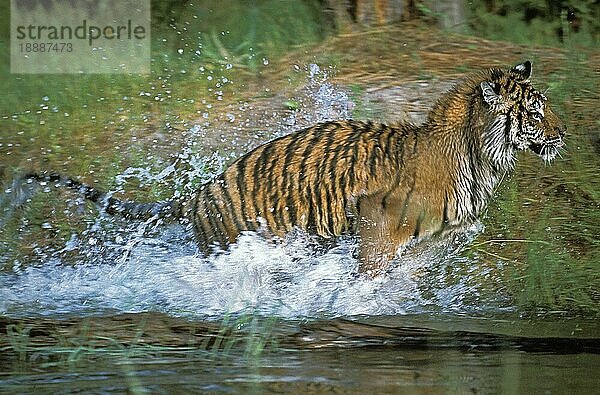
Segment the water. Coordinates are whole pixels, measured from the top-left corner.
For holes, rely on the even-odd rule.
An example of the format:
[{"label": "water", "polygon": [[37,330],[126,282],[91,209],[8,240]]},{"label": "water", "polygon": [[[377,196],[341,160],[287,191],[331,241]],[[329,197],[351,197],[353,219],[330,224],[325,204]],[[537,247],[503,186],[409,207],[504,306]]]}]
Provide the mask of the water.
[{"label": "water", "polygon": [[[589,376],[589,370],[598,359],[590,355],[566,355],[560,363],[550,362],[548,355],[518,352],[439,350],[421,350],[408,352],[386,349],[347,349],[343,350],[314,350],[295,352],[283,351],[266,356],[253,364],[246,361],[235,363],[207,358],[203,356],[190,357],[184,362],[180,356],[174,355],[151,361],[122,361],[110,365],[98,364],[93,371],[79,369],[68,375],[60,373],[40,373],[24,378],[17,377],[4,381],[5,388],[21,393],[33,393],[32,389],[42,392],[63,393],[78,390],[88,393],[148,392],[153,393],[195,392],[272,393],[326,392],[383,393],[564,393],[553,384],[560,378],[573,384],[563,390],[569,393],[596,393],[598,382]],[[431,359],[431,353],[436,353],[437,359]]]},{"label": "water", "polygon": [[[91,332],[88,342],[94,342],[97,347],[81,346],[74,351],[56,346],[52,351],[31,347],[29,363],[3,359],[0,364],[6,375],[0,377],[0,387],[9,392],[28,393],[35,392],[69,393],[76,390],[92,393],[255,392],[322,392],[469,393],[596,393],[600,381],[593,373],[599,361],[600,343],[589,336],[597,332],[598,324],[558,318],[511,319],[477,318],[445,315],[431,316],[416,315],[317,320],[283,320],[263,319],[237,320],[238,330],[226,330],[227,326],[178,319],[156,314],[134,314],[91,319],[83,321],[72,320],[28,322],[40,336],[58,325],[63,336],[73,336],[81,341],[83,332]],[[132,333],[131,328],[143,329],[143,336]],[[115,344],[113,339],[119,339],[128,346]]]}]

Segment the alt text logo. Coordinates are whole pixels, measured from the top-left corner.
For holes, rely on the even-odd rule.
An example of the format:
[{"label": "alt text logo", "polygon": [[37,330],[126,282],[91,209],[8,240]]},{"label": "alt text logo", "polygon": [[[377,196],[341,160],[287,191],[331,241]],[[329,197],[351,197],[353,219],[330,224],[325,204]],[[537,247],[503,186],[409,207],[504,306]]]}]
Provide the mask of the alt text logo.
[{"label": "alt text logo", "polygon": [[100,0],[88,1],[50,0],[11,0],[11,73],[139,73],[146,74],[150,72],[150,0]]}]

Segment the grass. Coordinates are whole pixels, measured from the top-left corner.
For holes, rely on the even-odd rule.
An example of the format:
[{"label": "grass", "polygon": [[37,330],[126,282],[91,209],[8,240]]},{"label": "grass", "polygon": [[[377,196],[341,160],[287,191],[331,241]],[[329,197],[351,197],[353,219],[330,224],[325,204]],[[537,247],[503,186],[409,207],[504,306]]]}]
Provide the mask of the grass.
[{"label": "grass", "polygon": [[382,109],[378,107],[376,103],[372,103],[364,98],[364,87],[357,84],[350,86],[350,98],[354,106],[352,110],[352,118],[360,120],[375,120],[382,119],[383,111]]},{"label": "grass", "polygon": [[[149,129],[169,132],[169,127],[184,127],[221,101],[235,102],[234,92],[247,83],[254,80],[270,57],[279,55],[293,47],[322,39],[324,32],[315,3],[307,2],[265,0],[246,3],[228,0],[204,2],[200,5],[155,3],[152,30],[152,75],[139,75],[26,75],[10,74],[8,39],[0,41],[0,67],[5,95],[0,103],[0,126],[10,135],[0,139],[0,150],[6,149],[7,142],[25,149],[11,151],[12,159],[0,165],[0,178],[6,179],[21,168],[32,167],[25,158],[44,156],[47,165],[55,166],[59,163],[72,174],[81,174],[81,170],[95,169],[96,174],[104,174],[106,161],[105,154],[111,152],[133,128],[142,131]],[[148,136],[140,141],[139,152],[148,152]],[[3,18],[9,18],[8,5],[3,3]],[[119,168],[129,165],[127,158],[120,158]],[[173,145],[182,145],[181,139],[174,136]],[[69,168],[71,162],[77,162],[79,169]],[[168,20],[158,21],[166,15],[173,15]],[[7,38],[9,33],[3,30],[0,36]],[[86,147],[73,151],[69,146]],[[5,19],[4,30],[10,24]]]}]

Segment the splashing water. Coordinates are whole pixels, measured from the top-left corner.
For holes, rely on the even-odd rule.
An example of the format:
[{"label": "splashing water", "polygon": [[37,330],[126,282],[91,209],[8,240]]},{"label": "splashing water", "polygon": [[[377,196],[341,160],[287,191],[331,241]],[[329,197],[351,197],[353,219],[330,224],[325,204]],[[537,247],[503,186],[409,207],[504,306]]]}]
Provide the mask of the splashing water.
[{"label": "splashing water", "polygon": [[[388,273],[373,280],[357,274],[358,261],[352,256],[357,244],[353,238],[343,239],[333,248],[323,253],[313,248],[308,236],[297,233],[276,244],[251,233],[244,233],[228,252],[207,258],[197,255],[194,240],[181,226],[162,227],[157,231],[148,223],[131,225],[127,228],[108,229],[107,224],[116,220],[102,216],[80,237],[74,235],[66,244],[64,250],[39,263],[16,269],[13,273],[0,275],[0,314],[19,316],[158,311],[177,316],[208,318],[219,318],[231,313],[255,312],[286,317],[324,317],[366,315],[394,315],[410,313],[445,311],[464,311],[481,305],[477,295],[477,286],[467,284],[468,278],[445,286],[447,274],[454,265],[465,265],[465,258],[460,256],[459,251],[481,231],[483,225],[477,224],[466,232],[451,239],[433,241],[423,246],[403,251]],[[316,122],[328,119],[349,117],[348,96],[327,82],[317,65],[310,65],[310,85],[316,105],[311,121]],[[188,165],[188,172],[175,181],[180,193],[190,189],[190,179],[205,181],[223,169],[226,160],[218,155],[198,158],[190,144],[177,158]],[[116,178],[120,189],[128,178],[135,178],[144,183],[158,182],[178,172],[172,164],[155,175],[149,168],[129,168]],[[86,250],[88,259],[69,266],[62,262],[60,253],[74,249]],[[19,193],[11,202],[21,204],[31,195]],[[201,127],[195,126],[189,131],[192,137],[201,132]],[[21,192],[15,185],[9,193]]]},{"label": "splashing water", "polygon": [[55,258],[39,266],[30,266],[17,273],[0,277],[0,311],[9,315],[34,314],[44,315],[97,313],[110,311],[125,312],[158,311],[178,316],[211,317],[217,318],[230,313],[257,312],[285,317],[322,317],[364,315],[394,315],[427,311],[464,309],[461,299],[471,290],[460,284],[448,289],[430,285],[439,282],[442,270],[437,274],[432,268],[446,268],[463,259],[456,253],[480,230],[477,226],[457,239],[432,242],[421,252],[409,251],[403,253],[387,274],[374,279],[357,275],[357,261],[351,253],[356,244],[352,239],[343,240],[335,247],[324,253],[316,253],[303,236],[291,237],[283,243],[274,244],[252,233],[244,234],[228,253],[206,258],[197,255],[193,244],[180,227],[172,227],[156,238],[135,237],[135,242],[125,254],[125,258],[104,262],[89,262],[67,267]]}]

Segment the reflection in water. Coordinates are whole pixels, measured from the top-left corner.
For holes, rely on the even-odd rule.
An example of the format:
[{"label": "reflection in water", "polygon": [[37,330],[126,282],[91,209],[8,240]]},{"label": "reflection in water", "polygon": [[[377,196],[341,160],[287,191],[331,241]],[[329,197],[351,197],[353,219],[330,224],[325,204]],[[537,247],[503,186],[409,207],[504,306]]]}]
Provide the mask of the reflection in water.
[{"label": "reflection in water", "polygon": [[[199,322],[174,318],[159,314],[142,313],[76,320],[25,319],[19,322],[20,327],[31,327],[31,344],[29,351],[32,371],[0,378],[2,388],[15,392],[25,391],[33,384],[38,391],[54,392],[72,389],[111,392],[235,391],[285,391],[289,392],[324,391],[438,393],[533,393],[549,391],[576,393],[594,393],[598,383],[593,373],[600,361],[600,342],[597,338],[598,322],[553,318],[521,320],[513,316],[480,319],[448,315],[433,316],[415,315],[355,319],[299,320],[239,317],[229,322]],[[65,339],[73,339],[79,346],[78,351],[67,351],[63,361],[48,362],[48,355],[56,357],[56,349],[65,345]],[[17,358],[10,356],[0,362],[5,372],[21,371]],[[69,375],[53,373],[53,367],[72,371]],[[490,334],[497,331],[512,331],[514,335]],[[10,327],[8,320],[0,319],[0,327]],[[50,351],[38,345],[45,343]]]},{"label": "reflection in water", "polygon": [[[504,393],[509,394],[528,393],[596,393],[598,382],[590,373],[599,360],[597,354],[563,355],[559,361],[544,354],[523,353],[519,351],[465,351],[450,349],[433,351],[426,350],[402,351],[391,349],[339,349],[341,350],[280,351],[255,359],[211,357],[207,355],[188,356],[185,360],[181,355],[167,355],[149,360],[131,359],[109,364],[95,362],[93,371],[82,370],[67,376],[62,373],[45,372],[26,377],[14,376],[0,381],[4,388],[17,392],[28,391],[34,386],[40,392],[69,392],[75,390],[91,393],[142,392],[160,393],[221,392],[246,393],[252,392],[269,393],[408,393],[412,394],[427,393]],[[556,385],[561,378],[564,384]]]}]

